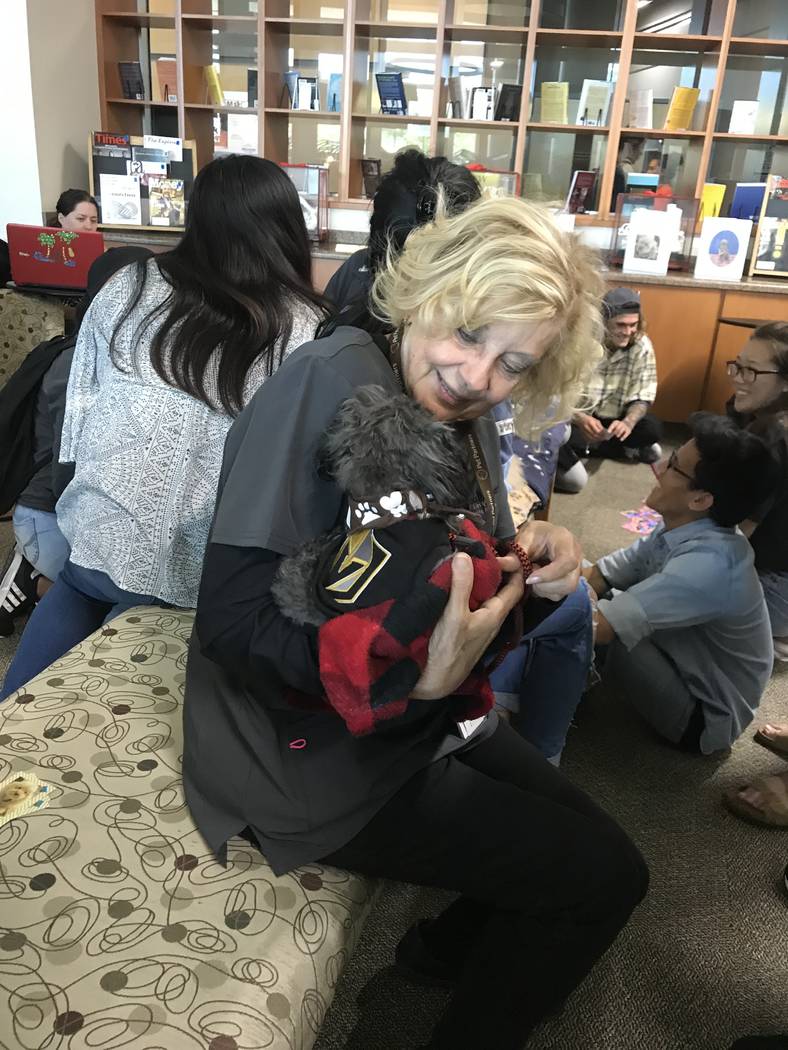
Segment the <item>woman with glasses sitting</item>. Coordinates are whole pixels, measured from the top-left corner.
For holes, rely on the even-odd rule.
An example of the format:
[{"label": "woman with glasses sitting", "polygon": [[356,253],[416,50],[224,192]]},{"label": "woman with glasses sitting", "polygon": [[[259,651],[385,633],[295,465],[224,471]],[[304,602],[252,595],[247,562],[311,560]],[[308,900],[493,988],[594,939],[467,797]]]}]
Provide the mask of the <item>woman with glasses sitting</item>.
[{"label": "woman with glasses sitting", "polygon": [[736,359],[727,363],[727,371],[734,389],[734,395],[728,406],[730,415],[741,425],[754,432],[769,435],[769,440],[781,462],[780,483],[764,504],[742,528],[750,537],[755,554],[755,564],[762,582],[770,617],[776,658],[788,662],[788,322],[772,322],[757,328]]}]

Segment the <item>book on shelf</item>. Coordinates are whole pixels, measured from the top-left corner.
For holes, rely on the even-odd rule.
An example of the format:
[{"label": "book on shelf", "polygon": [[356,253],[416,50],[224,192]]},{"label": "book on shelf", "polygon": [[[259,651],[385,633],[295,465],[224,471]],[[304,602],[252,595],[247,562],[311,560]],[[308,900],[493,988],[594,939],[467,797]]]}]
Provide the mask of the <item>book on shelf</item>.
[{"label": "book on shelf", "polygon": [[701,279],[737,282],[741,281],[753,223],[749,220],[713,217],[705,217],[703,221],[700,236],[697,243],[696,262],[694,276]]},{"label": "book on shelf", "polygon": [[177,103],[177,66],[175,57],[161,57],[155,60],[156,74],[156,81],[159,93],[159,101],[171,103]]},{"label": "book on shelf", "polygon": [[572,180],[564,207],[565,212],[571,214],[583,214],[590,210],[590,206],[593,202],[593,193],[597,175],[595,171],[576,170],[573,174]]},{"label": "book on shelf", "polygon": [[729,210],[730,217],[735,218],[757,220],[760,215],[766,188],[766,182],[757,182],[755,183],[737,183],[735,187],[732,201]]},{"label": "book on shelf", "polygon": [[462,81],[462,77],[456,75],[448,77],[448,95],[447,116],[452,119],[462,119],[466,117],[465,98]]},{"label": "book on shelf", "polygon": [[282,104],[284,108],[296,108],[297,86],[300,73],[296,70],[290,70],[283,74],[283,81]]},{"label": "book on shelf", "polygon": [[329,77],[327,89],[326,106],[328,112],[341,112],[342,92],[342,73],[331,73]]},{"label": "book on shelf", "polygon": [[728,133],[735,134],[750,135],[755,133],[758,110],[758,100],[735,100],[732,107]]},{"label": "book on shelf", "polygon": [[149,216],[151,225],[176,227],[183,226],[185,209],[184,186],[184,180],[150,175],[148,180],[149,200]]},{"label": "book on shelf", "polygon": [[478,86],[471,89],[470,98],[470,111],[469,116],[471,120],[492,120],[494,111],[494,103],[495,89],[490,86]]},{"label": "book on shelf", "polygon": [[544,81],[541,86],[541,103],[540,116],[541,122],[547,123],[568,124],[568,96],[569,82],[550,82]]},{"label": "book on shelf", "polygon": [[655,191],[659,184],[659,174],[655,173],[641,172],[628,172],[626,176],[626,192],[632,192]]},{"label": "book on shelf", "polygon": [[762,216],[788,220],[788,178],[778,175],[770,175],[767,180],[766,190],[762,207]]},{"label": "book on shelf", "polygon": [[296,101],[294,108],[300,111],[315,111],[320,109],[320,105],[319,86],[317,77],[311,76],[299,76],[297,80]]},{"label": "book on shelf", "polygon": [[595,127],[601,127],[606,125],[612,86],[609,81],[584,79],[582,86],[577,115],[577,124]]},{"label": "book on shelf", "polygon": [[206,101],[216,106],[223,106],[225,103],[223,91],[219,75],[217,71],[213,65],[208,65],[204,67],[204,76],[206,88]]},{"label": "book on shelf", "polygon": [[668,111],[665,119],[664,130],[688,130],[692,124],[692,120],[699,96],[699,88],[674,87]]},{"label": "book on shelf", "polygon": [[145,90],[141,67],[139,61],[124,61],[118,63],[118,67],[123,97],[127,99],[140,100],[145,100]]},{"label": "book on shelf", "polygon": [[257,107],[258,97],[258,70],[255,68],[247,68],[247,107],[251,109]]},{"label": "book on shelf", "polygon": [[628,123],[630,127],[641,129],[649,129],[653,127],[653,89],[649,88],[632,91],[630,99],[629,119]]},{"label": "book on shelf", "polygon": [[519,118],[522,89],[520,84],[501,84],[495,108],[494,119],[502,121],[517,122]]},{"label": "book on shelf", "polygon": [[381,160],[372,158],[361,158],[361,164],[364,196],[368,199],[372,199],[377,191],[381,180]]},{"label": "book on shelf", "polygon": [[380,102],[381,113],[385,114],[402,115],[407,115],[407,104],[402,73],[376,73],[376,80]]},{"label": "book on shelf", "polygon": [[720,214],[727,186],[725,184],[709,183],[704,183],[701,199],[701,208],[700,212],[701,218],[717,218]]}]

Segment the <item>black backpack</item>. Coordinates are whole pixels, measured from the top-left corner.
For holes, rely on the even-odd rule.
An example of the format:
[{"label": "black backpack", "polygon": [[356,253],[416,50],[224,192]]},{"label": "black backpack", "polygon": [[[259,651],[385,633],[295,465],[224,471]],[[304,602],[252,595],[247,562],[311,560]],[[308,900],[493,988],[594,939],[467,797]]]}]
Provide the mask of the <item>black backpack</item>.
[{"label": "black backpack", "polygon": [[45,464],[34,459],[34,430],[37,399],[43,378],[55,359],[65,350],[73,348],[76,343],[76,334],[53,338],[36,346],[28,355],[0,392],[0,514],[7,514],[35,474]]}]

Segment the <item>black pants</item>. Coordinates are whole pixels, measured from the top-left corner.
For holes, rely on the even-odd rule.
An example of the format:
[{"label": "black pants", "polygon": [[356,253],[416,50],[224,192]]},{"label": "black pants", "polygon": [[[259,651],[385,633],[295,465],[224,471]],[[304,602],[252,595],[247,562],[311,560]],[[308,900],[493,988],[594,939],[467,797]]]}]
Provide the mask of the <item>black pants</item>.
[{"label": "black pants", "polygon": [[371,875],[457,891],[462,895],[430,927],[426,936],[433,954],[448,960],[465,959],[461,980],[429,1044],[439,1050],[521,1050],[528,1035],[540,1020],[558,1008],[611,944],[647,891],[648,871],[639,852],[619,826],[504,722],[493,735],[476,747],[433,764],[412,778],[352,841],[325,859],[327,863]]},{"label": "black pants", "polygon": [[[660,441],[662,436],[662,425],[656,417],[647,414],[636,423],[627,439],[622,442],[615,437],[594,446],[595,451],[598,455],[615,457],[622,454],[622,448],[640,449]],[[559,469],[565,471],[575,465],[586,452],[589,443],[579,426],[572,424],[569,441],[560,448],[558,461]],[[592,413],[606,428],[613,422],[614,418],[600,417]]]}]

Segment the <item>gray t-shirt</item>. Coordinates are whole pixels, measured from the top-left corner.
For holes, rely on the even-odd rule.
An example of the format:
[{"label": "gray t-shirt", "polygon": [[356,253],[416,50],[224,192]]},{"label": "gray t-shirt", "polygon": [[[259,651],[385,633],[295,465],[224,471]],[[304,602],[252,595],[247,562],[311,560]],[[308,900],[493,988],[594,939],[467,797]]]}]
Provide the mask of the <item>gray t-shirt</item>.
[{"label": "gray t-shirt", "polygon": [[[276,874],[321,858],[348,842],[413,774],[458,749],[474,746],[495,729],[495,716],[490,714],[472,736],[464,740],[451,714],[450,700],[412,702],[405,714],[369,736],[353,737],[337,714],[292,706],[286,684],[273,673],[270,680],[250,682],[241,667],[236,677],[204,656],[195,632],[189,653],[185,713],[184,778],[188,803],[205,840],[220,856],[227,839],[250,826]],[[329,337],[303,345],[257,393],[228,433],[210,542],[241,547],[256,547],[288,555],[336,524],[343,510],[343,494],[333,481],[319,476],[317,454],[323,433],[342,402],[360,385],[378,384],[394,393],[400,389],[384,354],[365,332],[341,327]],[[514,535],[500,469],[497,429],[487,416],[474,426],[491,474],[498,510],[497,536]]]}]

